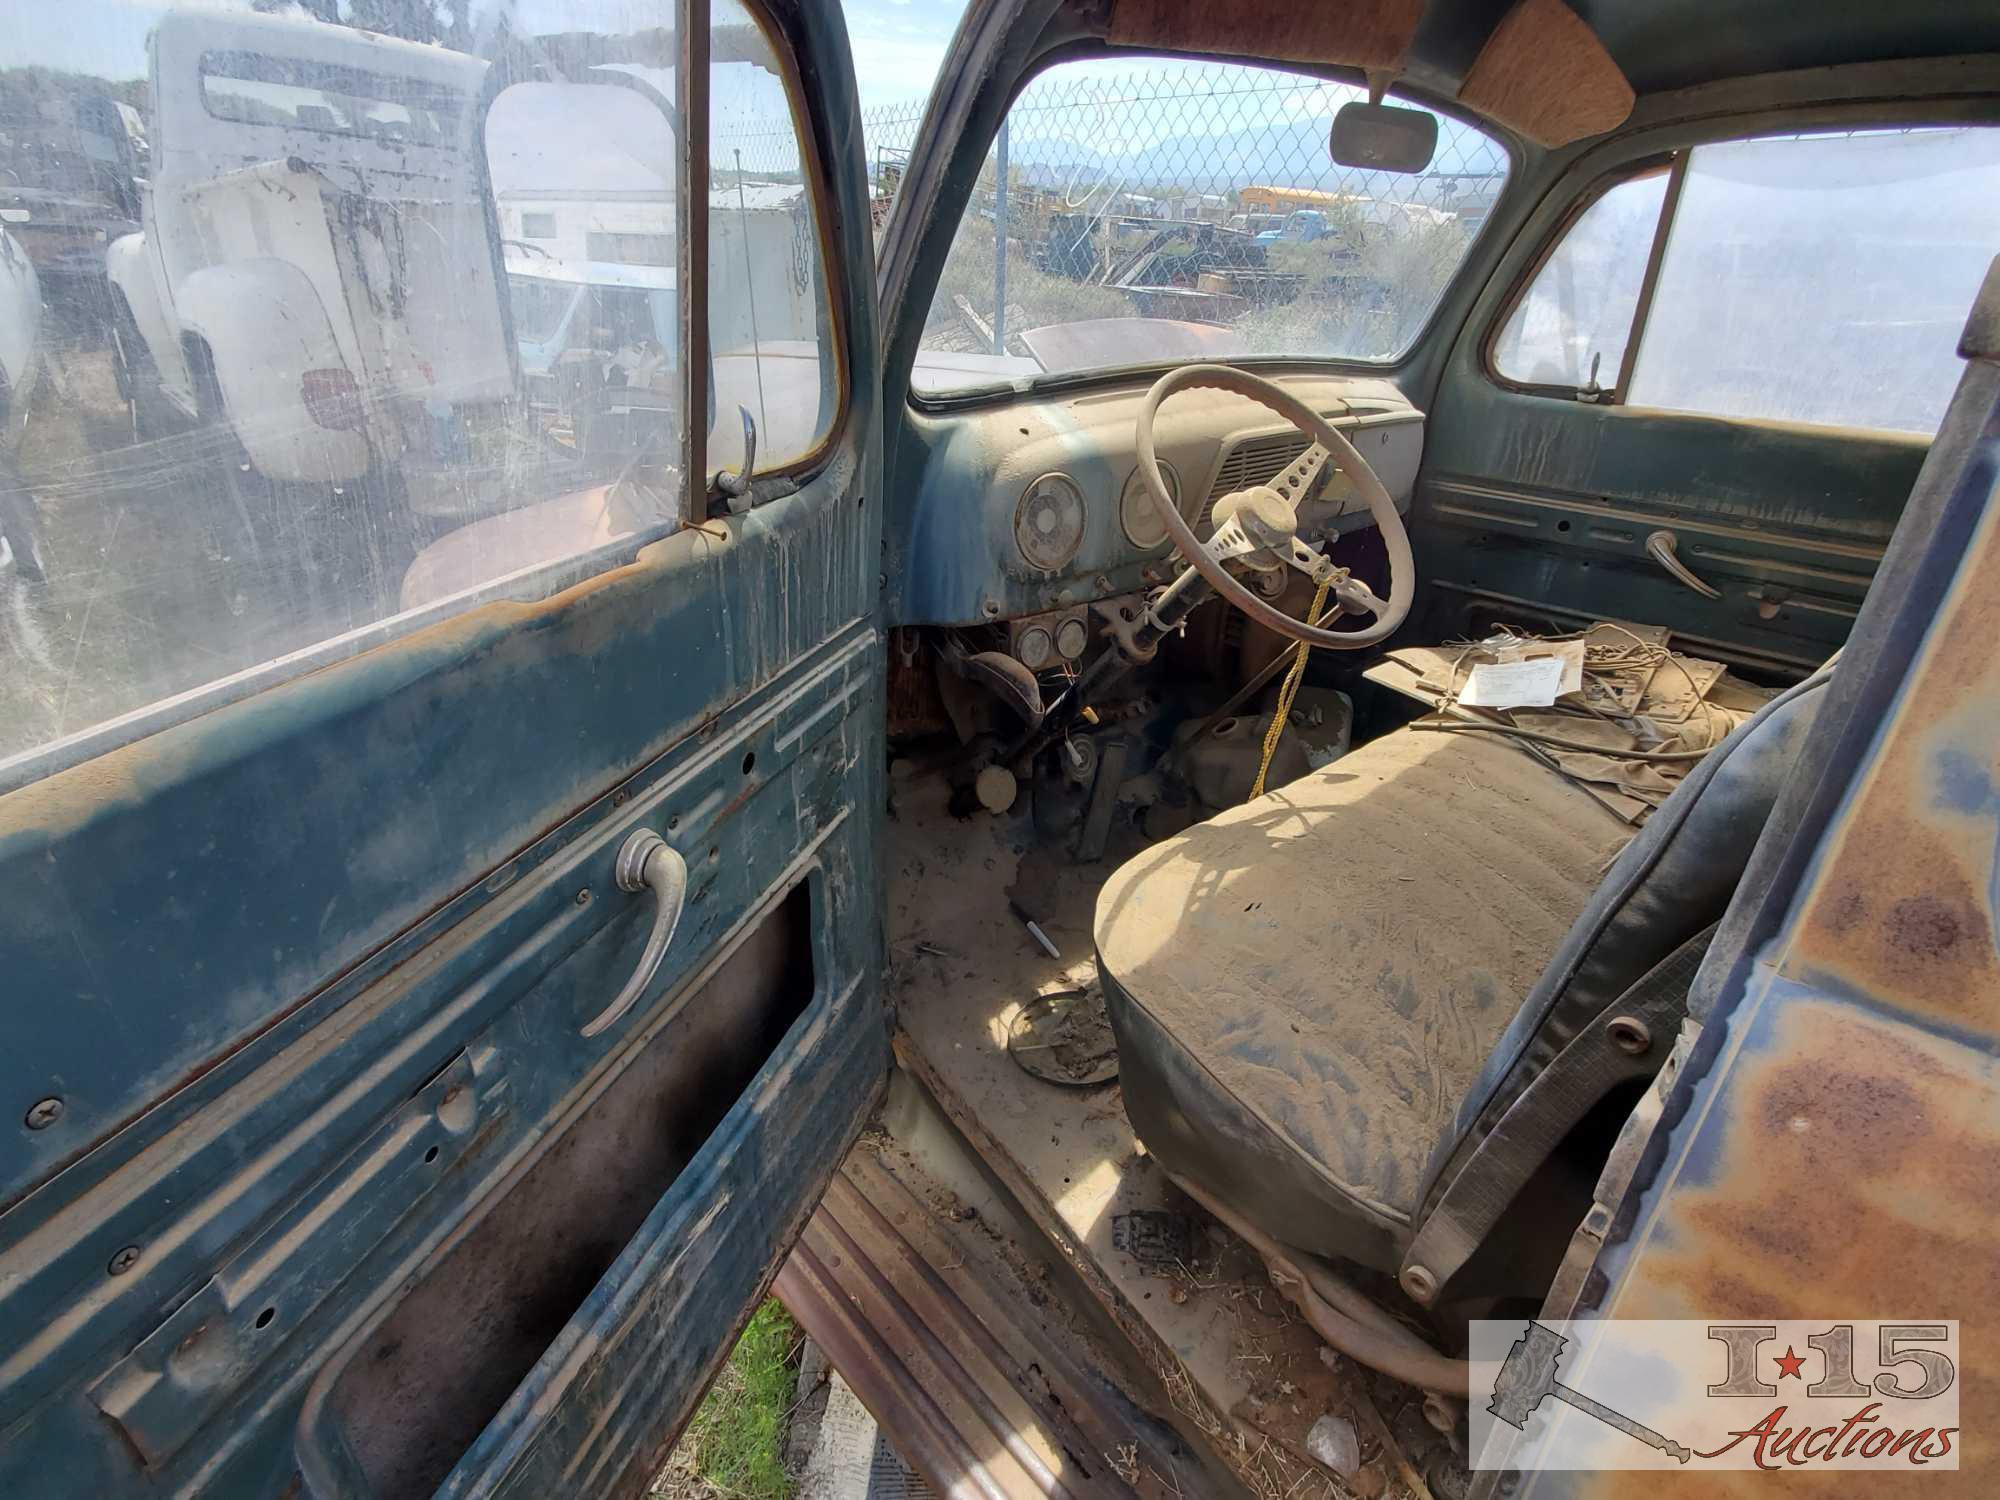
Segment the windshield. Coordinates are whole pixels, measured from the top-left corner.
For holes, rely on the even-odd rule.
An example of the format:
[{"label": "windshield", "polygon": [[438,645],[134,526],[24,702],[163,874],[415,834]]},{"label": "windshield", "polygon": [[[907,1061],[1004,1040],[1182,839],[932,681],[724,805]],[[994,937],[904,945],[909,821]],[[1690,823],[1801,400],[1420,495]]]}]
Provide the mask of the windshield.
[{"label": "windshield", "polygon": [[1281,69],[1150,59],[1135,68],[1092,61],[1053,66],[1017,99],[1003,124],[953,242],[925,328],[921,350],[954,359],[920,361],[914,383],[927,392],[974,388],[1036,375],[1149,363],[1193,347],[1211,359],[1263,355],[1378,361],[1398,359],[1415,341],[1507,183],[1509,160],[1500,143],[1458,120],[1438,115],[1438,146],[1428,169],[1415,176],[1337,166],[1327,142],[1334,114],[1365,90]]}]

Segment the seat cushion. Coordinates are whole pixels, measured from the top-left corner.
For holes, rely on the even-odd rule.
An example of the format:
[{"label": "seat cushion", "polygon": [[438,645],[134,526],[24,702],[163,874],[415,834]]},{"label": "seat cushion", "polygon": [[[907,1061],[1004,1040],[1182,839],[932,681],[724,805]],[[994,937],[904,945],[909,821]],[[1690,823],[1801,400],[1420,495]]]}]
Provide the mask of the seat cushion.
[{"label": "seat cushion", "polygon": [[1277,791],[1215,817],[1134,857],[1101,888],[1094,926],[1099,963],[1120,1054],[1126,1108],[1141,1139],[1171,1172],[1189,1177],[1292,1244],[1393,1270],[1416,1209],[1427,1160],[1466,1091],[1630,831],[1603,806],[1515,747],[1484,736],[1404,730],[1382,738]]}]

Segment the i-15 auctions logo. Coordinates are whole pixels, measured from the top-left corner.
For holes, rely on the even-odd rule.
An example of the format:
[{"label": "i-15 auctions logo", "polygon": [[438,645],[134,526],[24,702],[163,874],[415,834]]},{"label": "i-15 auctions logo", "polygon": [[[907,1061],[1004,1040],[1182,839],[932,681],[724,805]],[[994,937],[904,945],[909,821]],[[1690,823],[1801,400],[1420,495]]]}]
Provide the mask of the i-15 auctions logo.
[{"label": "i-15 auctions logo", "polygon": [[1957,1469],[1959,1324],[1953,1320],[1846,1320],[1805,1322],[1607,1321],[1573,1322],[1480,1321],[1472,1324],[1472,1450],[1475,1468],[1536,1469]]}]

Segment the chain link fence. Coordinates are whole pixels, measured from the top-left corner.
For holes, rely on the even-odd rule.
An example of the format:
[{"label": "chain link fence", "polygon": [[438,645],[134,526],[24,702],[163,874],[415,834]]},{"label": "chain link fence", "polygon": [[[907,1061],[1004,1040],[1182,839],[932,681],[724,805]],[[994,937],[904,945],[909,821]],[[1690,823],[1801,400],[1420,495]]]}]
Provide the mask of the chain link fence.
[{"label": "chain link fence", "polygon": [[[1158,59],[1120,72],[1095,63],[1058,66],[1033,83],[1016,101],[989,152],[945,270],[923,345],[934,352],[990,354],[1012,361],[994,373],[1015,374],[1104,362],[1111,356],[1035,331],[1115,319],[1181,324],[1188,349],[1133,350],[1135,360],[1192,352],[1392,357],[1417,334],[1505,183],[1509,159],[1499,143],[1468,125],[1440,115],[1437,151],[1427,171],[1411,176],[1337,166],[1329,155],[1328,130],[1340,105],[1366,96],[1355,87],[1273,70]],[[863,111],[864,143],[878,229],[898,192],[925,108],[913,102]],[[765,130],[749,128],[716,136],[717,171],[796,172],[789,131]]]}]

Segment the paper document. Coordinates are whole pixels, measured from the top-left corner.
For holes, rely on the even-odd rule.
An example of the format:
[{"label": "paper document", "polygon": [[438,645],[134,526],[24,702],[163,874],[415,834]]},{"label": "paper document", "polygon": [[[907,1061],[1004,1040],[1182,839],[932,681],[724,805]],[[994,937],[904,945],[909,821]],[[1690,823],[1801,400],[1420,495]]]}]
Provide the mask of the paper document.
[{"label": "paper document", "polygon": [[1566,664],[1560,656],[1549,656],[1505,663],[1487,663],[1473,666],[1457,698],[1461,705],[1501,709],[1519,707],[1545,707],[1553,705],[1563,688]]}]

